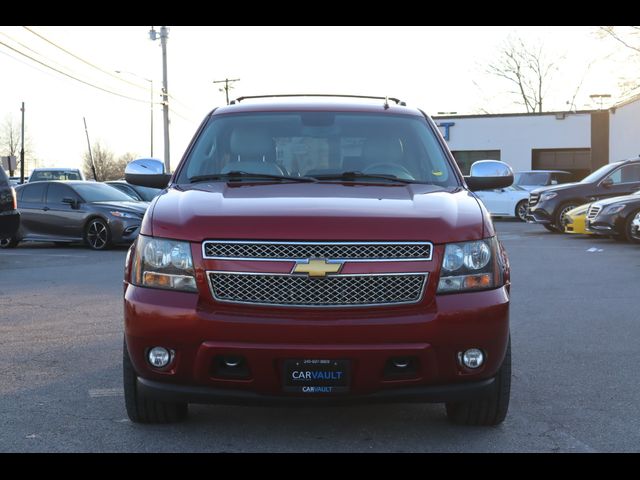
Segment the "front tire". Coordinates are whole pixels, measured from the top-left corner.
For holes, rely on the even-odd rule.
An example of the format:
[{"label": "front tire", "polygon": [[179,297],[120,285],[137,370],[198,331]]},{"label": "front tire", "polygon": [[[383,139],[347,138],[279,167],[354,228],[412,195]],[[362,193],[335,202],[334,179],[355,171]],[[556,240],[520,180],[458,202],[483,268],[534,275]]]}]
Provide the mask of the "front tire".
[{"label": "front tire", "polygon": [[0,248],[5,249],[11,248],[15,248],[18,245],[19,241],[14,237],[10,237],[8,238],[0,238]]},{"label": "front tire", "polygon": [[137,390],[137,376],[130,359],[126,343],[127,342],[123,342],[123,380],[125,403],[127,413],[131,421],[137,423],[172,423],[182,421],[187,418],[188,408],[187,403],[172,403],[162,402],[147,398],[140,394]]},{"label": "front tire", "polygon": [[527,221],[526,217],[528,204],[528,200],[523,200],[519,202],[518,203],[515,208],[515,216],[521,220],[521,221],[525,222]]},{"label": "front tire", "polygon": [[634,227],[634,221],[636,218],[640,221],[640,210],[637,210],[629,215],[625,223],[625,236],[627,240],[631,243],[640,243],[640,227]]},{"label": "front tire", "polygon": [[566,222],[565,216],[567,212],[577,207],[578,205],[571,203],[566,203],[559,207],[555,216],[554,221],[556,227],[560,232],[564,233],[565,226]]},{"label": "front tire", "polygon": [[490,426],[497,425],[503,422],[507,414],[510,397],[511,373],[511,344],[509,339],[505,357],[501,366],[496,375],[492,390],[489,396],[465,402],[450,402],[446,403],[446,411],[449,421],[455,424],[471,426]]},{"label": "front tire", "polygon": [[552,233],[560,233],[560,231],[554,226],[550,224],[542,224],[545,229]]},{"label": "front tire", "polygon": [[107,250],[111,245],[111,232],[106,222],[99,218],[93,218],[88,223],[85,229],[85,242],[92,250]]}]

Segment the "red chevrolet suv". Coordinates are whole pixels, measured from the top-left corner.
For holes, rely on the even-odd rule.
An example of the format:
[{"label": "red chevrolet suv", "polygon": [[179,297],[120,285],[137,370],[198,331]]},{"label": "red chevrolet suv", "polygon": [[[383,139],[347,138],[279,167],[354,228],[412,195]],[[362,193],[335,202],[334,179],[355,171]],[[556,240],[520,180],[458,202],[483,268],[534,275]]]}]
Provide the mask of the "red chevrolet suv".
[{"label": "red chevrolet suv", "polygon": [[513,180],[512,170],[502,162],[482,161],[473,165],[470,177],[464,178],[433,121],[422,111],[388,98],[289,96],[285,98],[244,97],[211,112],[201,124],[173,175],[167,175],[158,159],[139,159],[128,164],[125,178],[132,184],[166,188],[152,203],[143,220],[140,234],[127,255],[124,286],[124,387],[127,412],[133,422],[171,422],[186,418],[188,403],[253,404],[271,403],[312,405],[342,402],[445,402],[449,420],[463,425],[495,425],[505,420],[510,396],[509,263],[487,211],[471,191],[509,186]]}]

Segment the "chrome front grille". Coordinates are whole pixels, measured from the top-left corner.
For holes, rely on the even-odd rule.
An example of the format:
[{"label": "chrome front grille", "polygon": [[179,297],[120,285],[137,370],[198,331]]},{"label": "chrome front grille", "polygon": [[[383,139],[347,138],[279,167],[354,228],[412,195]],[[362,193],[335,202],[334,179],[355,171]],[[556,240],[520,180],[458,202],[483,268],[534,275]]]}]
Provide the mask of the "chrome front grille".
[{"label": "chrome front grille", "polygon": [[319,258],[354,261],[401,261],[432,260],[432,244],[428,242],[288,242],[266,241],[204,241],[203,246],[203,257],[211,259],[293,260],[299,260],[313,258]]},{"label": "chrome front grille", "polygon": [[589,220],[593,220],[597,216],[601,209],[601,207],[599,206],[593,205],[589,208],[587,216],[588,221]]},{"label": "chrome front grille", "polygon": [[346,275],[335,275],[322,278],[311,278],[307,276],[283,274],[265,274],[230,272],[207,272],[213,297],[221,302],[262,305],[312,307],[341,307],[408,304],[419,302],[422,298],[428,273]]},{"label": "chrome front grille", "polygon": [[538,194],[530,194],[529,199],[529,207],[532,207],[536,205],[539,201],[540,195]]}]

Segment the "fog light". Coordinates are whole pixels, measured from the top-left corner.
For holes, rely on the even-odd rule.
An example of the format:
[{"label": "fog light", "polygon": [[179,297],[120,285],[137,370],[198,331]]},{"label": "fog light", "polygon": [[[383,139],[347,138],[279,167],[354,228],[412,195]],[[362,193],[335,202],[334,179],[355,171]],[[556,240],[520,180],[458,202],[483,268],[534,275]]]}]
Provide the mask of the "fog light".
[{"label": "fog light", "polygon": [[148,354],[148,360],[151,365],[157,368],[161,368],[165,367],[169,364],[171,357],[170,352],[166,348],[160,347],[153,347]]},{"label": "fog light", "polygon": [[484,360],[484,355],[482,351],[476,348],[472,348],[463,352],[462,357],[462,363],[467,367],[473,369],[479,368],[483,364]]}]

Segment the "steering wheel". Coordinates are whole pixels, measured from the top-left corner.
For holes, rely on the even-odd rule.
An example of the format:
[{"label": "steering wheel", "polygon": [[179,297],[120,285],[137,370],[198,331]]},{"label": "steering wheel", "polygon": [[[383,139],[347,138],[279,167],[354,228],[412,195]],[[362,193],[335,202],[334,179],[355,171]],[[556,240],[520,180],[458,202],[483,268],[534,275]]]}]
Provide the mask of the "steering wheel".
[{"label": "steering wheel", "polygon": [[403,166],[398,164],[381,162],[379,163],[375,163],[368,166],[362,170],[362,173],[380,174],[384,174],[393,175],[401,179],[411,180],[415,180],[415,177]]}]

